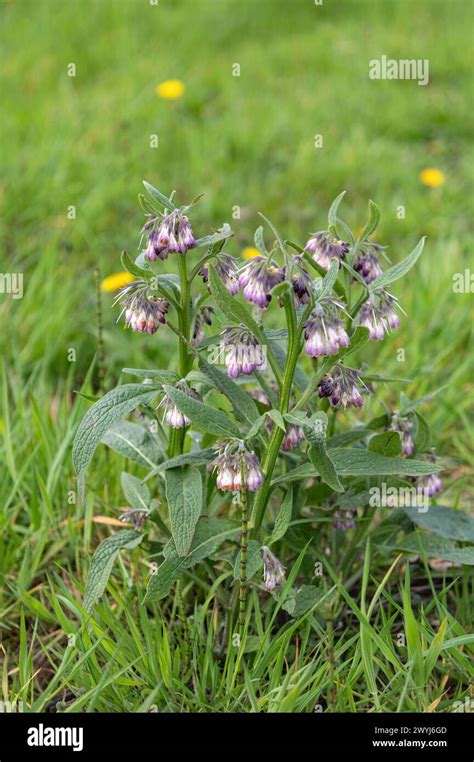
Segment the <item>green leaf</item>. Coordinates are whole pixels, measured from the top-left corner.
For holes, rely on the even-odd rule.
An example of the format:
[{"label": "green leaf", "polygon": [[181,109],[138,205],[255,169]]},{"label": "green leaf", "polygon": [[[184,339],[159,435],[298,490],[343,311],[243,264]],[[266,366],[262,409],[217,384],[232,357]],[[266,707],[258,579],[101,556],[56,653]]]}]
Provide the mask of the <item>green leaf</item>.
[{"label": "green leaf", "polygon": [[179,557],[172,539],[166,545],[164,551],[165,559],[156,572],[150,579],[144,601],[148,602],[152,598],[160,599],[166,596],[169,592],[173,583],[177,580],[183,571],[187,568],[209,556],[226,540],[230,539],[240,532],[240,522],[201,517],[197,523],[195,532],[188,555],[184,558]]},{"label": "green leaf", "polygon": [[[248,581],[258,572],[263,568],[263,562],[260,543],[251,539],[248,543],[247,552],[247,571],[246,577]],[[240,549],[237,553],[234,564],[234,577],[236,580],[240,580],[240,563],[241,553]]]},{"label": "green leaf", "polygon": [[200,356],[198,362],[201,370],[218,390],[228,398],[231,403],[236,418],[242,422],[252,425],[255,421],[259,414],[254,401],[246,391],[227,376],[227,374],[207,362],[204,357]]},{"label": "green leaf", "polygon": [[408,401],[404,395],[403,398],[405,401],[401,410],[400,411],[399,415],[404,416],[408,415],[409,413],[413,412],[427,402],[429,402],[443,390],[448,387],[445,385],[436,390],[423,396],[412,402]]},{"label": "green leaf", "polygon": [[143,184],[148,193],[152,196],[152,198],[156,201],[166,209],[171,211],[176,208],[174,204],[170,199],[149,183],[147,181],[143,181]]},{"label": "green leaf", "polygon": [[338,219],[337,215],[339,206],[346,193],[345,190],[340,193],[332,203],[329,209],[328,216],[328,227],[331,232],[335,235],[337,235],[337,225]]},{"label": "green leaf", "polygon": [[89,571],[84,600],[84,609],[89,613],[91,613],[95,604],[100,598],[106,587],[116,557],[120,549],[133,549],[142,541],[143,535],[131,530],[125,530],[116,533],[102,542],[97,549],[93,557]]},{"label": "green leaf", "polygon": [[215,456],[215,451],[211,448],[205,448],[205,449],[188,452],[169,459],[157,465],[146,477],[143,481],[147,481],[158,473],[174,468],[180,467],[186,465],[198,466],[205,465],[211,461]]},{"label": "green leaf", "polygon": [[350,337],[350,345],[346,348],[342,348],[336,358],[337,361],[343,356],[348,356],[356,351],[358,351],[364,347],[368,343],[370,332],[366,327],[358,325],[354,332]]},{"label": "green leaf", "polygon": [[407,536],[399,542],[396,542],[390,546],[383,546],[383,548],[389,547],[404,551],[411,554],[419,555],[423,553],[428,557],[441,558],[456,563],[470,565],[474,565],[474,546],[468,546],[460,549],[449,539],[423,532],[415,531]]},{"label": "green leaf", "polygon": [[429,425],[423,416],[417,412],[415,413],[417,424],[415,438],[415,445],[416,453],[423,453],[430,449],[431,443],[431,435]]},{"label": "green leaf", "polygon": [[127,473],[123,472],[121,476],[121,483],[124,494],[127,501],[130,506],[135,509],[147,511],[150,503],[151,498],[148,487],[137,477]]},{"label": "green leaf", "polygon": [[387,456],[397,456],[401,454],[402,450],[401,438],[398,432],[392,431],[388,431],[376,435],[371,438],[368,444],[368,452],[378,453]]},{"label": "green leaf", "polygon": [[196,240],[195,245],[196,247],[209,246],[213,246],[233,236],[232,230],[228,224],[224,223],[222,227],[216,232],[206,236],[200,238]]},{"label": "green leaf", "polygon": [[153,469],[158,464],[162,457],[163,453],[158,444],[153,437],[143,426],[126,421],[121,421],[106,432],[101,439],[101,442],[138,465]]},{"label": "green leaf", "polygon": [[129,384],[113,389],[97,401],[86,413],[79,425],[74,440],[72,454],[73,464],[77,474],[78,480],[79,500],[82,501],[84,490],[84,481],[85,473],[91,461],[96,448],[102,437],[116,422],[127,415],[140,404],[151,404],[160,389],[156,386],[145,384]]},{"label": "green leaf", "polygon": [[151,271],[140,267],[132,260],[126,251],[123,251],[121,255],[121,261],[124,269],[136,277],[148,281],[153,274]]},{"label": "green leaf", "polygon": [[330,437],[327,441],[327,447],[337,448],[358,442],[363,439],[371,433],[371,430],[367,428],[358,428],[351,431],[341,432]]},{"label": "green leaf", "polygon": [[177,372],[170,370],[149,370],[145,369],[123,368],[121,372],[141,378],[153,379],[155,383],[166,384],[175,384],[180,380]]},{"label": "green leaf", "polygon": [[259,226],[255,232],[254,238],[255,246],[263,256],[269,256],[265,245],[263,234],[263,226]]},{"label": "green leaf", "polygon": [[335,257],[331,262],[329,269],[324,277],[321,281],[317,281],[320,283],[320,287],[315,293],[316,302],[320,301],[331,294],[337,279],[339,271],[339,262]]},{"label": "green leaf", "polygon": [[371,200],[369,200],[369,218],[360,235],[359,238],[360,241],[365,241],[376,229],[379,223],[380,219],[380,211],[377,205]]},{"label": "green leaf", "polygon": [[[330,448],[327,453],[334,465],[339,476],[367,476],[396,475],[419,476],[439,472],[442,468],[433,463],[411,459],[406,459],[394,457],[388,457],[378,454],[369,452],[361,448]],[[273,480],[272,484],[276,485],[289,481],[302,480],[320,475],[313,463],[305,463],[295,468],[291,471]]]},{"label": "green leaf", "polygon": [[404,276],[414,265],[422,252],[426,238],[426,235],[420,239],[417,245],[407,257],[399,263],[388,269],[374,281],[369,285],[369,290],[373,291],[378,288],[384,287]]},{"label": "green leaf", "polygon": [[186,556],[191,546],[197,522],[201,514],[203,501],[202,480],[201,474],[197,468],[188,465],[167,470],[165,475],[167,500],[169,509],[172,535],[178,556]]},{"label": "green leaf", "polygon": [[281,504],[280,509],[276,517],[272,533],[267,542],[268,546],[276,542],[282,538],[285,534],[291,521],[293,509],[293,502],[294,492],[292,487],[290,485]]},{"label": "green leaf", "polygon": [[282,608],[288,612],[293,618],[298,619],[319,603],[325,594],[321,589],[311,585],[303,585],[299,590],[282,605]]},{"label": "green leaf", "polygon": [[403,510],[415,524],[420,527],[443,537],[464,542],[474,543],[474,518],[462,511],[453,509],[439,505],[431,504],[426,512],[421,512],[416,508],[407,507]]},{"label": "green leaf", "polygon": [[209,282],[211,290],[217,305],[230,321],[235,324],[244,324],[259,341],[262,344],[266,342],[261,330],[246,308],[235,298],[230,295],[218,276],[212,263],[209,263],[208,269],[209,275]]},{"label": "green leaf", "polygon": [[338,492],[343,492],[344,488],[338,478],[336,470],[333,463],[329,457],[324,445],[321,441],[321,443],[311,446],[308,451],[309,456],[313,465],[319,474],[322,480],[334,490]]},{"label": "green leaf", "polygon": [[286,433],[286,428],[284,419],[282,415],[279,410],[274,409],[266,411],[265,415],[273,421],[276,425],[279,428]]},{"label": "green leaf", "polygon": [[184,415],[185,415],[192,421],[193,425],[205,431],[220,436],[240,437],[240,432],[238,428],[230,418],[221,411],[211,407],[189,396],[180,390],[170,386],[163,385],[163,389],[169,397]]}]

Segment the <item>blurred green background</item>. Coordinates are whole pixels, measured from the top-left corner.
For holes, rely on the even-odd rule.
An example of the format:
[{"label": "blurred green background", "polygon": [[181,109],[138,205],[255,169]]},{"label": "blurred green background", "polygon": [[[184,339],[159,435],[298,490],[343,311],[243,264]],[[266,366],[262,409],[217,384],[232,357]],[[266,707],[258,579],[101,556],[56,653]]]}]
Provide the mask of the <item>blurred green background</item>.
[{"label": "blurred green background", "polygon": [[[446,383],[449,391],[438,399],[429,412],[438,434],[454,450],[467,457],[469,295],[452,293],[452,275],[467,268],[471,242],[468,224],[472,156],[469,149],[471,76],[465,42],[473,22],[471,5],[462,0],[325,0],[321,7],[310,0],[161,0],[153,6],[147,0],[27,1],[2,4],[2,87],[4,107],[2,181],[1,272],[24,272],[25,292],[22,301],[0,296],[2,349],[14,388],[20,383],[55,391],[79,385],[95,353],[94,266],[99,265],[103,276],[120,271],[120,250],[136,252],[143,215],[136,201],[144,177],[168,194],[174,187],[183,202],[202,192],[206,194],[192,218],[199,235],[228,220],[236,232],[227,250],[238,255],[252,240],[260,209],[290,238],[304,243],[309,232],[324,228],[329,204],[342,189],[348,190],[342,213],[355,230],[364,224],[369,197],[381,207],[382,221],[375,240],[386,245],[393,262],[408,254],[422,234],[429,235],[425,253],[410,277],[393,288],[408,315],[391,341],[371,345],[368,359],[375,369],[416,379],[408,393],[424,393]],[[161,331],[152,341],[116,326],[111,294],[104,295],[106,354],[111,384],[123,365],[169,364],[172,336]],[[370,59],[381,57],[430,59],[430,83],[425,88],[414,81],[372,81],[368,75]],[[186,88],[181,98],[169,101],[156,95],[156,85],[168,79],[180,79]],[[434,189],[420,182],[420,171],[433,167],[443,172],[444,182]],[[399,346],[407,352],[403,368],[395,359]],[[241,207],[241,220],[231,219],[234,205]],[[158,134],[159,147],[150,148],[150,135]],[[69,363],[67,351],[76,348],[76,363]],[[313,146],[316,134],[323,135],[323,148]],[[76,206],[76,220],[67,219],[70,205]],[[405,206],[405,219],[397,219],[397,206]],[[67,76],[70,63],[76,65],[76,77]],[[235,62],[240,65],[240,77],[231,76]]]}]

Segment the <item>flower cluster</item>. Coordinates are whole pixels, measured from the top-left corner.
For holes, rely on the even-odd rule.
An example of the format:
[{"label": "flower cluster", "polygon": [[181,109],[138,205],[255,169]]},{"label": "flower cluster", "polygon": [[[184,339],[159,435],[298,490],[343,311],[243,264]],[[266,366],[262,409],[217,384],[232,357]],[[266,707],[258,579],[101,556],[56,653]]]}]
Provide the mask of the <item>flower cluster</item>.
[{"label": "flower cluster", "polygon": [[401,438],[402,450],[403,454],[410,456],[414,453],[415,445],[413,437],[413,425],[410,420],[394,415],[390,424],[387,430],[400,433]]},{"label": "flower cluster", "polygon": [[[180,429],[191,425],[192,421],[182,412],[170,398],[169,396],[165,394],[160,404],[165,410],[165,420],[166,424],[175,429]],[[179,382],[176,387],[192,398],[202,403],[202,397],[196,390],[190,387],[184,382]]]},{"label": "flower cluster", "polygon": [[214,308],[210,306],[206,305],[201,307],[197,313],[195,318],[192,338],[195,346],[199,345],[205,338],[204,325],[212,326],[212,317],[214,313]]},{"label": "flower cluster", "polygon": [[370,386],[366,384],[362,381],[360,372],[354,369],[344,366],[340,364],[336,364],[332,370],[323,378],[319,385],[319,397],[327,397],[334,408],[341,404],[344,408],[349,406],[358,407],[362,407],[363,403],[362,392],[370,392]]},{"label": "flower cluster", "polygon": [[151,335],[157,331],[160,325],[165,324],[165,316],[169,308],[168,300],[147,294],[147,284],[143,281],[134,281],[120,290],[115,302],[122,301],[122,311],[119,317],[125,312],[125,323],[136,332],[145,332]]},{"label": "flower cluster", "polygon": [[147,244],[145,253],[145,257],[150,261],[154,261],[158,259],[166,260],[170,253],[179,253],[184,254],[195,245],[195,239],[188,218],[180,210],[176,209],[165,215],[160,221],[158,217],[153,217],[146,222],[141,233],[147,233]]},{"label": "flower cluster", "polygon": [[340,261],[344,259],[349,250],[349,244],[341,240],[337,240],[329,231],[320,231],[311,235],[306,244],[305,249],[312,254],[314,260],[322,267],[326,270],[329,270],[332,260],[335,258]]},{"label": "flower cluster", "polygon": [[343,309],[342,304],[333,299],[329,298],[323,303],[317,304],[312,313],[310,318],[304,323],[305,352],[310,356],[315,357],[337,354],[340,349],[349,345],[349,337],[341,320],[338,316],[337,309]]},{"label": "flower cluster", "polygon": [[261,256],[252,259],[241,271],[239,277],[239,286],[243,291],[243,295],[244,299],[251,302],[262,309],[266,309],[272,299],[270,291],[285,279],[285,269],[278,267],[271,263],[271,259]]},{"label": "flower cluster", "polygon": [[353,266],[355,271],[359,273],[366,283],[369,284],[376,280],[382,273],[382,269],[380,264],[379,255],[383,253],[383,247],[373,242],[366,241],[360,246],[360,251]]},{"label": "flower cluster", "polygon": [[400,324],[399,318],[393,307],[397,302],[396,298],[383,289],[377,289],[363,305],[360,311],[359,320],[361,325],[368,328],[369,332],[369,338],[372,340],[382,340],[385,334],[391,330],[398,328]]},{"label": "flower cluster", "polygon": [[357,516],[357,508],[347,509],[337,508],[333,515],[333,520],[332,524],[334,528],[339,529],[348,529],[353,528],[355,524],[355,520],[354,520]]},{"label": "flower cluster", "polygon": [[263,369],[266,364],[266,357],[264,349],[250,331],[243,326],[234,326],[225,328],[222,333],[223,337],[222,341],[225,354],[225,361],[227,369],[227,373],[230,378],[236,378],[242,374],[249,375],[258,370]]},{"label": "flower cluster", "polygon": [[277,557],[271,552],[267,546],[262,546],[262,556],[264,567],[264,585],[267,591],[271,592],[280,584],[285,580],[285,568]]},{"label": "flower cluster", "polygon": [[[235,258],[221,251],[215,258],[214,263],[217,274],[225,287],[232,296],[236,295],[239,291],[241,287],[239,281],[237,264]],[[208,283],[208,267],[206,263],[199,269],[199,274],[202,278],[204,283]]]},{"label": "flower cluster", "polygon": [[[219,444],[216,448],[216,456],[208,466],[208,472],[216,472],[216,485],[220,490],[236,492],[241,491],[244,486],[246,490],[253,492],[259,489],[263,481],[263,476],[258,458],[253,452],[249,452],[241,443],[232,440],[226,443]],[[244,479],[244,484],[242,484],[242,475]]]}]

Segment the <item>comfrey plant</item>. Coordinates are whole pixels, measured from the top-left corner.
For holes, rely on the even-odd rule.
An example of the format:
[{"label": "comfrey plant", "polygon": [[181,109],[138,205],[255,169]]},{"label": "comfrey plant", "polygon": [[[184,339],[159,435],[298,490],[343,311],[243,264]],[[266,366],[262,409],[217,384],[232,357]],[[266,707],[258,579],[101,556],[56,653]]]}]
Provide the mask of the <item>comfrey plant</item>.
[{"label": "comfrey plant", "polygon": [[[339,214],[342,193],[330,207],[327,230],[312,234],[304,247],[286,240],[265,217],[273,243],[268,250],[262,226],[255,232],[256,257],[243,263],[225,250],[233,233],[228,225],[205,237],[196,236],[192,205],[177,207],[173,193],[169,198],[145,182],[148,197],[140,196],[146,219],[141,232],[141,252],[135,262],[123,252],[122,264],[136,278],[117,295],[126,328],[151,335],[172,330],[178,346],[166,369],[124,369],[140,381],[117,387],[94,402],[78,427],[72,453],[82,497],[84,477],[98,442],[103,442],[136,463],[135,474],[123,473],[122,486],[129,508],[119,515],[129,526],[101,543],[93,559],[84,600],[89,612],[105,589],[115,555],[142,543],[153,565],[144,601],[167,596],[178,579],[194,568],[198,574],[236,578],[235,603],[239,600],[239,625],[242,632],[246,621],[247,591],[251,585],[276,597],[284,593],[287,613],[297,616],[313,605],[321,591],[316,583],[296,587],[297,578],[312,583],[315,557],[347,542],[341,572],[349,571],[373,514],[373,487],[416,486],[429,498],[441,490],[440,467],[432,451],[428,426],[416,408],[426,400],[411,402],[403,396],[399,412],[386,411],[362,427],[355,414],[384,379],[353,360],[369,341],[381,341],[399,326],[401,307],[389,287],[414,265],[422,251],[424,238],[400,264],[382,270],[383,248],[371,240],[380,217],[377,207],[370,201],[368,221],[357,239]],[[309,567],[302,562],[309,544],[316,555]],[[178,274],[166,273],[166,260]],[[136,409],[134,421],[124,421]],[[394,537],[394,528],[381,537]]]}]

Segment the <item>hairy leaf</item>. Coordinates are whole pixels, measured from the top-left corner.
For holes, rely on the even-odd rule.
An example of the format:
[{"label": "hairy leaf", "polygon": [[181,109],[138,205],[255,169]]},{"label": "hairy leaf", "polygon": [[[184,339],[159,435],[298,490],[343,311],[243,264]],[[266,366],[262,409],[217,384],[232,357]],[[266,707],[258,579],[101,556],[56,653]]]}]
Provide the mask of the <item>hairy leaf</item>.
[{"label": "hairy leaf", "polygon": [[197,468],[188,465],[166,470],[166,493],[170,517],[172,535],[178,556],[186,556],[191,546],[197,522],[201,514],[202,508],[202,481],[201,474]]}]

